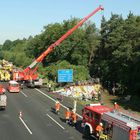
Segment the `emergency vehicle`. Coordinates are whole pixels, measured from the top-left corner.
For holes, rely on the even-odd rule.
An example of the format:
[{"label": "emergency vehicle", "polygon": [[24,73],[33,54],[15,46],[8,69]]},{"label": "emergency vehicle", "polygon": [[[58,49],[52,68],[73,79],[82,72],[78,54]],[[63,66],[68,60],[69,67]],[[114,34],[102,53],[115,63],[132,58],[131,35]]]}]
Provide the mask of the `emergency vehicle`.
[{"label": "emergency vehicle", "polygon": [[0,85],[0,109],[4,109],[5,111],[7,104],[7,96],[5,95],[5,91],[6,91],[2,85]]},{"label": "emergency vehicle", "polygon": [[19,93],[20,91],[20,86],[18,82],[11,80],[13,81],[9,81],[8,87],[8,91],[12,93]]},{"label": "emergency vehicle", "polygon": [[[140,119],[138,119],[129,115],[112,109],[106,106],[104,106],[100,104],[93,104],[89,105],[86,105],[82,111],[83,118],[82,122],[82,126],[84,129],[84,136],[87,137],[93,136],[95,139],[112,140],[140,140]],[[102,123],[103,125],[103,132],[101,136],[99,137],[97,137],[97,135],[96,128],[99,123]]]}]

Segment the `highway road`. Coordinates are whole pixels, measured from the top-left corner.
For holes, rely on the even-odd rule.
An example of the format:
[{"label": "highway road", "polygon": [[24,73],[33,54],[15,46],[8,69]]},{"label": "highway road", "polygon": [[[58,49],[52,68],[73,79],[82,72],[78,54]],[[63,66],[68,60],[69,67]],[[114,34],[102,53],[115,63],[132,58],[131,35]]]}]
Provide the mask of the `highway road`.
[{"label": "highway road", "polygon": [[[79,114],[79,121],[78,125],[76,128],[72,127],[65,123],[64,119],[65,117],[65,108],[68,107],[73,107],[73,103],[68,99],[64,98],[61,109],[59,115],[56,115],[53,111],[53,110],[55,103],[55,99],[59,96],[49,94],[45,88],[43,89],[34,89],[24,88],[19,94],[17,93],[9,93],[7,90],[6,94],[8,98],[8,105],[5,111],[1,110],[0,113],[0,139],[3,140],[81,140],[82,138],[82,130],[80,126],[81,119]],[[81,113],[81,111],[79,108],[78,112]],[[21,117],[19,116],[22,115]]]}]

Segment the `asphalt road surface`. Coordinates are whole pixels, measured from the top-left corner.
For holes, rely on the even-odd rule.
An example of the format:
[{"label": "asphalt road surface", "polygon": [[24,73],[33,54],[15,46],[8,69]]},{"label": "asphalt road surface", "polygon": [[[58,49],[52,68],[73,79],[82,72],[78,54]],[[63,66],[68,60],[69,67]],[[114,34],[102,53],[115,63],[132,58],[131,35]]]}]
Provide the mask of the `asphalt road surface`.
[{"label": "asphalt road surface", "polygon": [[81,120],[81,109],[78,110],[79,117],[78,124],[76,128],[72,127],[65,123],[65,113],[66,107],[73,107],[73,103],[67,98],[64,98],[61,109],[60,110],[60,114],[56,115],[53,110],[55,103],[56,98],[58,98],[58,96],[54,95],[48,93],[46,89],[33,89],[25,88],[19,93],[9,93],[7,90],[6,94],[8,98],[8,103],[7,107],[5,111],[3,110],[0,111],[0,140],[79,140],[83,139],[82,130],[80,126]]}]

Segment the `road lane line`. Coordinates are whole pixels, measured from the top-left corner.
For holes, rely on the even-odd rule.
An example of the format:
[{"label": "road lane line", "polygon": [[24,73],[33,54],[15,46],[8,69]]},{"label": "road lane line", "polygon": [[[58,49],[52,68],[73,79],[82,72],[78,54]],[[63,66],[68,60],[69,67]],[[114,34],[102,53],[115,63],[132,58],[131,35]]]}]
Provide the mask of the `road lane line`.
[{"label": "road lane line", "polygon": [[28,97],[23,91],[19,91],[26,97]]},{"label": "road lane line", "polygon": [[52,120],[60,127],[64,130],[65,128],[61,125],[54,119],[48,114],[45,114]]},{"label": "road lane line", "polygon": [[53,101],[55,102],[57,101],[43,92],[36,88],[35,89],[43,95],[47,97]]},{"label": "road lane line", "polygon": [[[35,89],[43,95],[47,97],[53,101],[55,102],[57,101],[43,92],[36,88]],[[68,107],[64,106],[66,105],[61,104],[62,107],[66,109],[68,109]],[[77,113],[77,116],[82,119],[83,117]]]},{"label": "road lane line", "polygon": [[23,124],[30,134],[32,134],[32,132],[29,128],[21,117],[19,117],[19,118]]}]

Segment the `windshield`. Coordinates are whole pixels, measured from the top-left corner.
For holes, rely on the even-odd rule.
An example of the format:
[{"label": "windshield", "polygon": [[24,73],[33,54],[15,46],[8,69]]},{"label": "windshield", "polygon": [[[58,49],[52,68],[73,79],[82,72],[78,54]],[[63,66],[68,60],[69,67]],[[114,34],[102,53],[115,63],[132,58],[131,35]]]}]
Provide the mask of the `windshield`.
[{"label": "windshield", "polygon": [[12,87],[18,87],[20,85],[16,84],[11,84]]}]

